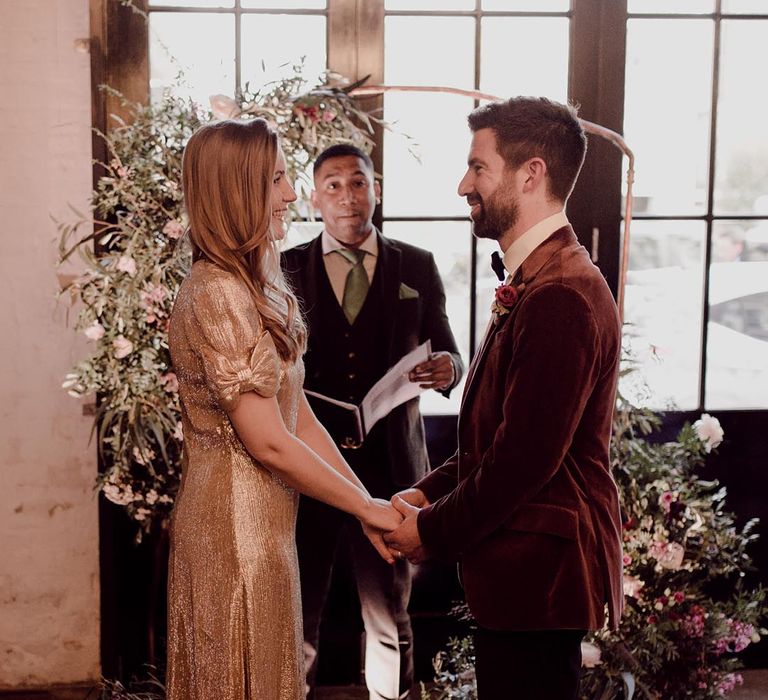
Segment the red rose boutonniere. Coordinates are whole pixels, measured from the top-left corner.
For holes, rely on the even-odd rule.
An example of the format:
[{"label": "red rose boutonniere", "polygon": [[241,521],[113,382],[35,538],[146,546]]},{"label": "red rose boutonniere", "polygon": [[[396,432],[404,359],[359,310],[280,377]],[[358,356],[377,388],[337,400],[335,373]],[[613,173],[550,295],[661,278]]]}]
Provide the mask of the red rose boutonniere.
[{"label": "red rose boutonniere", "polygon": [[525,287],[525,283],[515,286],[511,284],[503,284],[496,288],[494,301],[491,307],[491,311],[496,315],[494,319],[497,323],[500,317],[509,313],[519,299]]}]

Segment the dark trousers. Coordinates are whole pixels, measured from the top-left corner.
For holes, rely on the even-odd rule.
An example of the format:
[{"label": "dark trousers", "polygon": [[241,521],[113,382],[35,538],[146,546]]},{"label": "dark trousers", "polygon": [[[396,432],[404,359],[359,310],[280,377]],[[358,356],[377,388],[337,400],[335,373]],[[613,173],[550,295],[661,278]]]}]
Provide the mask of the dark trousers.
[{"label": "dark trousers", "polygon": [[358,521],[353,517],[310,498],[302,497],[297,521],[297,544],[300,568],[307,680],[309,688],[308,700],[314,700],[320,624],[330,585],[335,552],[339,541],[345,539],[350,548],[366,634],[365,655],[365,677],[371,700],[396,700],[407,695],[413,683],[412,632],[407,609],[411,588],[411,570],[407,560],[398,560],[392,567],[381,558],[364,535]]},{"label": "dark trousers", "polygon": [[582,655],[580,645],[585,634],[585,630],[503,631],[498,631],[479,628],[475,633],[476,669],[478,700],[577,700]]}]

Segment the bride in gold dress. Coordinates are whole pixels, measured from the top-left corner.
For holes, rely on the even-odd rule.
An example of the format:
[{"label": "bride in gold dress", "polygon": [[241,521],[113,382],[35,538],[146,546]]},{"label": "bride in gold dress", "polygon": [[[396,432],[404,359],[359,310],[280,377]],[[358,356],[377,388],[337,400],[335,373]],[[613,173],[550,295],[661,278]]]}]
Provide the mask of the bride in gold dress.
[{"label": "bride in gold dress", "polygon": [[392,561],[380,534],[397,526],[400,518],[386,502],[371,498],[313,415],[302,392],[306,332],[294,298],[280,272],[277,242],[285,236],[287,205],[297,198],[285,175],[285,162],[275,131],[262,118],[249,121],[222,121],[203,126],[191,137],[184,154],[183,185],[193,251],[192,271],[182,284],[170,319],[169,342],[180,391],[185,450],[182,480],[172,519],[168,593],[168,700],[303,700],[304,684],[300,598],[294,532],[299,491],[355,515],[381,556]]}]

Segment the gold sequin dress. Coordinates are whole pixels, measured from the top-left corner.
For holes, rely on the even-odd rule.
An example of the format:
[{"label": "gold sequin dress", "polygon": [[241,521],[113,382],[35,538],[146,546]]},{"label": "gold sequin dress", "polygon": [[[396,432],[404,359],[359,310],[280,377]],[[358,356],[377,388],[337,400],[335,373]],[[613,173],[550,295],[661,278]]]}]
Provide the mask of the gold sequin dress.
[{"label": "gold sequin dress", "polygon": [[268,398],[276,395],[286,427],[294,433],[304,373],[302,361],[290,366],[281,362],[269,333],[263,330],[258,311],[244,284],[233,275],[205,261],[197,261],[181,288],[171,316],[169,335],[170,348],[181,397],[185,453],[181,487],[172,516],[168,595],[168,673],[167,696],[169,700],[303,700],[304,688],[300,593],[294,533],[298,496],[249,455],[235,433],[224,409],[235,406],[242,392],[253,391]]}]

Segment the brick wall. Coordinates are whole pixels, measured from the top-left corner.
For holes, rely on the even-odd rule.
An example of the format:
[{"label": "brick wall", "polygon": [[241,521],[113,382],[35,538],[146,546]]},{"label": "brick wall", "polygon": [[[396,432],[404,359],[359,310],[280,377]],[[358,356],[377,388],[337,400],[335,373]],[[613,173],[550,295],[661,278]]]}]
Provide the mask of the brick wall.
[{"label": "brick wall", "polygon": [[90,188],[90,60],[87,53],[76,49],[75,40],[88,37],[88,0],[0,0],[0,271],[0,566],[0,688],[18,688],[92,680],[99,676],[99,595],[97,509],[92,485],[96,471],[95,446],[87,444],[92,419],[82,416],[82,405],[59,388],[66,371],[87,349],[67,324],[67,305],[57,301],[56,228],[50,217],[67,217],[67,202],[83,210]]}]

